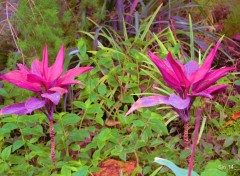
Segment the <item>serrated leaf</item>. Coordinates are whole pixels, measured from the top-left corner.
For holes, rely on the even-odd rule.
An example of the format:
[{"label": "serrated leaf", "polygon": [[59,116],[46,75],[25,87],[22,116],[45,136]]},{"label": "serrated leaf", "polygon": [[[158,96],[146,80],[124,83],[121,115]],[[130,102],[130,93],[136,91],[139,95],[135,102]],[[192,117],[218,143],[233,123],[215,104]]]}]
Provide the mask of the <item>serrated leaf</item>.
[{"label": "serrated leaf", "polygon": [[81,117],[75,114],[71,113],[70,113],[68,114],[67,114],[62,117],[62,121],[63,125],[67,126],[68,125],[73,125],[79,122],[81,118]]}]

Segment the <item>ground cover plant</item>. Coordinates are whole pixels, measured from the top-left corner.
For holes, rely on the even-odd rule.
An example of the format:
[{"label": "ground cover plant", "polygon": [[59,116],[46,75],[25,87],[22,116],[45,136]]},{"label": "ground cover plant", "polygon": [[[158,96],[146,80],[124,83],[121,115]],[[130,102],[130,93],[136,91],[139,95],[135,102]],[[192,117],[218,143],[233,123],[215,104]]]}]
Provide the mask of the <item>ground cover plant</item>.
[{"label": "ground cover plant", "polygon": [[[230,50],[228,40],[221,34],[216,33],[208,18],[209,8],[204,12],[204,6],[198,1],[156,1],[152,0],[106,1],[70,1],[59,1],[46,2],[31,0],[13,0],[0,3],[9,18],[0,24],[2,30],[7,28],[2,24],[8,24],[10,31],[18,31],[5,40],[14,40],[12,48],[17,48],[15,53],[10,54],[7,62],[1,62],[6,68],[0,72],[1,83],[0,88],[0,171],[1,175],[51,175],[76,176],[133,175],[194,176],[199,175],[232,176],[240,174],[240,159],[239,114],[240,110],[239,71],[237,50],[238,46],[237,41],[234,42],[235,54]],[[61,42],[65,43],[65,53],[63,45],[57,54]],[[35,56],[42,52],[43,47],[42,60]],[[45,32],[53,38],[44,39]],[[48,11],[45,7],[52,3],[53,5]],[[25,8],[27,4],[26,17],[22,14]],[[42,17],[39,21],[35,18],[38,14]],[[55,19],[53,23],[49,22],[50,18]],[[24,23],[30,23],[25,28]],[[0,17],[5,15],[1,12]]]}]

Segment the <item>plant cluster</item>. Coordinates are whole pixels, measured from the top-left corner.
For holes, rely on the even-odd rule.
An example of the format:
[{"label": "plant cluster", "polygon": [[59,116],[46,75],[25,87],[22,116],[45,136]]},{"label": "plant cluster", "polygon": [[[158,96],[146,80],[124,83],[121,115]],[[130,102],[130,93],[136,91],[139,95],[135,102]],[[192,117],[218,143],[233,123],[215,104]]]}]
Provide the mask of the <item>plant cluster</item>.
[{"label": "plant cluster", "polygon": [[[158,175],[169,176],[174,174],[178,176],[239,175],[239,151],[240,145],[238,113],[240,109],[239,104],[240,98],[236,88],[239,84],[235,66],[220,68],[213,63],[224,43],[220,44],[221,38],[213,48],[201,42],[201,35],[210,33],[209,38],[214,39],[218,38],[210,31],[196,32],[199,24],[192,24],[191,18],[187,19],[188,10],[176,11],[178,2],[169,4],[164,1],[162,6],[155,6],[157,1],[112,1],[116,6],[119,17],[117,21],[110,21],[106,18],[104,24],[94,18],[86,18],[91,12],[88,7],[95,9],[101,6],[95,14],[105,14],[105,9],[111,11],[108,7],[111,3],[107,1],[80,1],[75,4],[77,9],[81,9],[83,24],[85,19],[89,26],[85,28],[81,28],[80,35],[85,37],[76,39],[76,48],[69,53],[72,59],[65,54],[62,46],[52,66],[48,67],[56,48],[51,42],[38,40],[41,45],[48,42],[52,52],[49,57],[46,45],[43,51],[42,60],[26,60],[26,64],[17,64],[18,69],[2,74],[0,79],[5,80],[0,90],[1,101],[0,136],[0,174],[5,175],[83,175],[92,175],[96,176],[109,173],[106,169],[113,168],[114,175]],[[44,10],[40,11],[46,21],[43,26],[48,23],[50,19],[45,17],[55,8],[56,27],[49,35],[58,37],[65,42],[61,30],[54,33],[63,24],[56,20],[59,9],[54,5],[51,10],[44,9],[43,4],[57,3],[57,1],[48,2],[24,1],[31,8],[26,10],[28,15],[42,7]],[[162,25],[158,19],[160,13],[169,18],[168,25]],[[184,25],[174,24],[177,19],[186,21]],[[182,9],[192,9],[193,5],[189,4]],[[68,7],[74,7],[74,2],[69,2]],[[95,26],[90,31],[86,31],[91,25]],[[150,9],[155,10],[151,15]],[[151,107],[162,104],[157,108]],[[227,72],[234,72],[227,76]],[[93,42],[93,47],[88,45]],[[31,31],[36,32],[33,27]],[[207,51],[202,52],[203,48]]]}]

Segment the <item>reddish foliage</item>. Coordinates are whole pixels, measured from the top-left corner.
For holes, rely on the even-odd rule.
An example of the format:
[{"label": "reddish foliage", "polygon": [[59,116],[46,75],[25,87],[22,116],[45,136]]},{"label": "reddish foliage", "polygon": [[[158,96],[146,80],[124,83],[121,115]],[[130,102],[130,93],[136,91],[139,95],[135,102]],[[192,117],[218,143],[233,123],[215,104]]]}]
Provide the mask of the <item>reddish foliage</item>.
[{"label": "reddish foliage", "polygon": [[226,123],[225,127],[226,127],[235,121],[239,118],[240,118],[240,112],[235,112],[232,116],[231,120]]},{"label": "reddish foliage", "polygon": [[121,172],[121,170],[123,174],[128,175],[130,176],[132,171],[136,168],[135,163],[131,161],[129,162],[125,162],[112,159],[107,159],[99,164],[98,167],[103,168],[100,171],[96,172],[93,173],[94,176],[119,176]]}]

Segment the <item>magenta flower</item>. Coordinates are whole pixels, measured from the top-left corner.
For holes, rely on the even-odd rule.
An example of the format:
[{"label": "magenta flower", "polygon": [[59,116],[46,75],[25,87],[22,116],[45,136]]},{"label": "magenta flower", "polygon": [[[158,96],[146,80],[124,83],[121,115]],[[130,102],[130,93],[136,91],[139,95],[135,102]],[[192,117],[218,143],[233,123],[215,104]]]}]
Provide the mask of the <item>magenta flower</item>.
[{"label": "magenta flower", "polygon": [[29,90],[34,92],[39,96],[29,99],[25,102],[21,103],[16,103],[5,107],[0,110],[0,115],[7,114],[18,114],[16,115],[28,114],[32,112],[37,109],[40,109],[48,118],[50,122],[50,126],[51,146],[52,159],[55,166],[56,162],[55,160],[54,143],[53,116],[53,114],[55,107],[59,102],[62,96],[66,93],[69,86],[73,84],[83,84],[79,81],[75,79],[74,81],[75,77],[93,69],[93,67],[84,67],[74,68],[69,70],[63,75],[64,67],[64,46],[62,46],[58,54],[54,63],[50,68],[48,65],[48,54],[47,47],[45,45],[41,62],[36,58],[31,65],[31,67],[29,70],[24,64],[17,64],[19,70],[15,70],[7,73],[4,75],[0,76],[0,79],[4,80],[21,88]]},{"label": "magenta flower", "polygon": [[34,92],[38,95],[38,98],[32,98],[28,99],[25,103],[18,103],[5,107],[1,109],[0,114],[18,114],[18,115],[30,113],[35,110],[41,108],[45,106],[45,104],[48,108],[50,104],[57,105],[59,102],[63,94],[67,93],[67,89],[69,85],[74,84],[81,84],[81,82],[73,79],[79,75],[92,69],[94,67],[81,67],[68,70],[63,76],[64,64],[64,46],[62,46],[57,56],[55,63],[50,67],[48,67],[48,55],[47,46],[45,46],[43,53],[42,63],[36,58],[31,65],[31,67],[29,70],[24,64],[17,64],[19,70],[15,70],[8,73],[0,77],[2,79],[21,88],[29,90]]},{"label": "magenta flower", "polygon": [[147,52],[151,60],[157,67],[161,73],[164,80],[167,85],[175,90],[173,94],[169,96],[161,96],[163,95],[145,97],[140,99],[136,101],[126,114],[126,116],[133,112],[135,110],[142,107],[149,107],[161,104],[165,104],[171,106],[178,114],[181,120],[182,120],[188,129],[187,124],[189,116],[191,106],[196,96],[200,96],[205,97],[212,98],[212,94],[220,90],[224,89],[228,85],[224,84],[215,85],[218,80],[226,75],[230,71],[236,70],[234,67],[226,67],[218,69],[211,69],[211,65],[221,40],[219,40],[215,46],[210,52],[201,66],[195,61],[191,61],[184,65],[180,62],[176,60],[172,57],[171,53],[169,52],[166,59],[162,60],[155,55],[150,51]]}]

